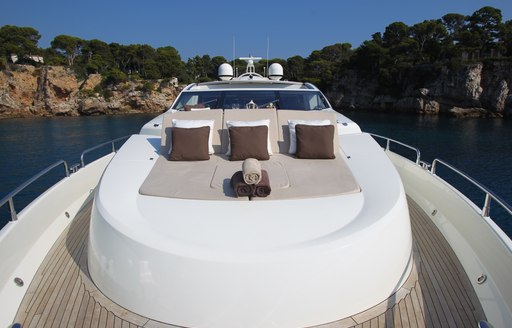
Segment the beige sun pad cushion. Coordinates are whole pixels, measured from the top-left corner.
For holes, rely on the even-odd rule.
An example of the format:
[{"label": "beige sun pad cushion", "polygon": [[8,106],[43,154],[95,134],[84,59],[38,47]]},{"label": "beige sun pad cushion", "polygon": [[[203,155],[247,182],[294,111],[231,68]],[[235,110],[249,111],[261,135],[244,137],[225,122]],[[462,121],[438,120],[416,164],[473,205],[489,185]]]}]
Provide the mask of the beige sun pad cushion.
[{"label": "beige sun pad cushion", "polygon": [[[231,187],[222,185],[217,188],[212,188],[211,184],[220,158],[214,155],[207,161],[189,161],[185,162],[169,161],[163,156],[159,156],[153,168],[150,172],[140,188],[139,193],[143,195],[173,198],[211,200],[215,200],[236,199],[234,191]],[[249,198],[245,197],[246,201]]]},{"label": "beige sun pad cushion", "polygon": [[339,143],[337,127],[337,121],[335,113],[328,111],[319,111],[315,110],[311,111],[297,110],[286,110],[282,109],[282,110],[277,111],[278,123],[278,137],[279,153],[287,154],[289,149],[290,141],[288,125],[288,120],[330,120],[333,125],[335,129],[334,136],[334,145],[335,153],[339,147]]},{"label": "beige sun pad cushion", "polygon": [[270,122],[269,129],[269,133],[272,150],[273,153],[277,153],[279,149],[277,142],[278,134],[277,120],[276,109],[227,109],[224,110],[222,138],[222,153],[226,153],[228,149],[229,140],[227,127],[226,124],[227,121],[251,121],[264,120],[268,119]]},{"label": "beige sun pad cushion", "polygon": [[[287,176],[289,180],[289,187],[285,189],[272,189],[272,192],[267,199],[288,199],[309,198],[340,195],[356,193],[361,191],[360,187],[347,164],[343,155],[336,151],[336,159],[298,159],[286,154],[277,154],[273,156],[271,160],[278,162],[285,168]],[[271,181],[275,178],[269,175]]]},{"label": "beige sun pad cushion", "polygon": [[161,153],[166,155],[169,151],[169,142],[171,133],[172,119],[187,120],[214,120],[214,129],[212,137],[212,145],[215,153],[221,153],[221,136],[223,113],[222,109],[210,109],[212,110],[196,111],[177,111],[164,114],[162,128],[162,136],[161,143],[162,149]]},{"label": "beige sun pad cushion", "polygon": [[[174,162],[166,160],[162,155],[158,158],[153,168],[139,190],[141,195],[188,199],[215,200],[237,199],[230,185],[230,178],[236,171],[241,170],[242,161],[229,161],[223,156],[214,155],[209,161],[187,162]],[[307,198],[338,195],[359,192],[360,188],[346,163],[344,158],[338,152],[336,160],[317,160],[297,159],[288,155],[280,154],[273,155],[269,161],[261,161],[262,168],[268,171],[272,190],[271,195],[264,199],[288,199]]]}]

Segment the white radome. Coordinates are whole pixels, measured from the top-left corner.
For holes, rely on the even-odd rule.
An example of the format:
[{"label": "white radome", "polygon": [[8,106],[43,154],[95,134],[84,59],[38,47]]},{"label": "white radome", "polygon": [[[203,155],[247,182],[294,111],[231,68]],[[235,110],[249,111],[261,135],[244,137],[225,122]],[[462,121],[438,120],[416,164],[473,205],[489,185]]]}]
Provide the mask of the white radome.
[{"label": "white radome", "polygon": [[224,63],[220,65],[218,69],[218,73],[219,79],[224,81],[231,80],[233,77],[233,68],[230,64],[226,63]]},{"label": "white radome", "polygon": [[280,80],[283,76],[283,66],[278,63],[274,63],[270,65],[269,70],[269,78],[272,80]]}]

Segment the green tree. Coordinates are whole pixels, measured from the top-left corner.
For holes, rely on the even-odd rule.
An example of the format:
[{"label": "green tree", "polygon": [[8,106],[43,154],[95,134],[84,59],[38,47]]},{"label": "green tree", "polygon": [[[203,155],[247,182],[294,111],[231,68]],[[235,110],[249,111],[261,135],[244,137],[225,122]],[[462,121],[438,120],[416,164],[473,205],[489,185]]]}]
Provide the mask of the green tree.
[{"label": "green tree", "polygon": [[[147,44],[141,45],[134,45],[135,49],[134,53],[135,55],[132,62],[135,64],[135,70],[144,78],[159,78],[160,76],[158,69],[158,65],[155,62],[157,54],[156,50]],[[149,61],[151,63],[148,68],[148,71],[146,71],[146,66]]]},{"label": "green tree", "polygon": [[188,77],[186,73],[185,65],[182,60],[178,52],[174,47],[170,46],[162,47],[156,50],[157,54],[156,60],[158,64],[159,70],[162,78],[168,78],[177,77],[181,81],[187,81]]},{"label": "green tree", "polygon": [[304,73],[305,59],[302,57],[297,55],[287,59],[287,65],[288,69],[284,73],[286,76],[286,78],[291,80],[298,81],[302,81],[304,78]]},{"label": "green tree", "polygon": [[88,74],[95,73],[102,73],[107,72],[110,68],[115,66],[114,59],[111,52],[109,45],[101,40],[94,39],[89,41],[84,41],[81,49],[82,55],[85,60],[85,69]]},{"label": "green tree", "polygon": [[356,49],[354,56],[351,57],[350,62],[350,67],[360,71],[369,75],[376,74],[384,64],[384,63],[389,61],[389,50],[383,47],[381,38],[379,38],[380,34],[379,32],[378,34],[374,36],[373,40],[364,41],[360,47]]},{"label": "green tree", "polygon": [[42,52],[44,59],[46,65],[57,66],[65,66],[67,65],[67,61],[65,57],[54,49],[50,47],[42,50]]},{"label": "green tree", "polygon": [[51,43],[51,47],[66,57],[68,62],[68,66],[72,67],[76,58],[80,55],[83,42],[84,41],[79,38],[67,35],[57,35]]},{"label": "green tree", "polygon": [[501,37],[501,43],[503,44],[504,50],[504,54],[507,56],[512,57],[512,20],[507,20],[503,25],[503,27]]},{"label": "green tree", "polygon": [[417,42],[418,48],[419,59],[423,61],[434,61],[440,58],[443,44],[446,40],[448,36],[448,33],[445,27],[440,20],[426,20],[420,23],[413,25],[410,30],[413,38]]},{"label": "green tree", "polygon": [[17,55],[20,62],[28,61],[27,56],[39,54],[41,52],[37,45],[41,36],[38,31],[30,27],[21,27],[9,25],[5,25],[0,28],[0,56],[8,58],[13,54]]},{"label": "green tree", "polygon": [[[488,6],[486,6],[474,12],[472,16],[469,19],[469,30],[471,33],[471,43],[475,46],[480,47],[483,51],[487,51],[499,48],[499,44],[498,41],[503,27],[501,10]],[[467,38],[470,35],[466,35]]]},{"label": "green tree", "polygon": [[460,33],[466,29],[467,29],[466,24],[468,17],[460,14],[453,13],[449,13],[442,17],[442,22],[448,34],[449,39],[453,42],[457,40]]},{"label": "green tree", "polygon": [[191,58],[187,62],[186,67],[188,75],[195,81],[208,81],[208,65],[210,60],[209,56],[205,55],[201,57],[197,55]]},{"label": "green tree", "polygon": [[103,78],[102,82],[103,86],[109,86],[114,85],[127,80],[128,79],[126,74],[119,69],[114,67],[107,72],[106,73],[103,77]]},{"label": "green tree", "polygon": [[394,22],[387,26],[383,35],[382,41],[384,46],[390,48],[398,45],[409,37],[409,27],[405,23],[401,22]]}]

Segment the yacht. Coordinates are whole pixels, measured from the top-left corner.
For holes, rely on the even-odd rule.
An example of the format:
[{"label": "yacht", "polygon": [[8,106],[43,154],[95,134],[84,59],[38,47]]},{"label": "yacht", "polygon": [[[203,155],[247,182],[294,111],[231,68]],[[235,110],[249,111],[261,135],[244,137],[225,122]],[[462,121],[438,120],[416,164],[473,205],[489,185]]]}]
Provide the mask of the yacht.
[{"label": "yacht", "polygon": [[[491,205],[512,216],[511,206],[469,176],[438,158],[431,163],[422,162],[419,150],[398,141],[362,132],[357,124],[334,110],[319,89],[312,84],[282,80],[283,69],[277,62],[269,66],[265,77],[255,71],[255,57],[247,57],[246,72],[236,77],[232,66],[226,63],[219,66],[219,81],[190,84],[181,92],[168,111],[142,126],[140,133],[84,151],[80,164],[69,166],[64,160],[53,164],[6,196],[0,204],[10,208],[11,220],[0,232],[0,327],[183,327],[198,328],[263,327],[509,327],[512,320],[512,240],[491,220]],[[18,213],[12,197],[51,170],[63,167],[66,176]],[[481,208],[436,173],[440,165],[481,188],[486,202]],[[111,153],[94,160],[88,160],[92,150],[112,146]]]}]

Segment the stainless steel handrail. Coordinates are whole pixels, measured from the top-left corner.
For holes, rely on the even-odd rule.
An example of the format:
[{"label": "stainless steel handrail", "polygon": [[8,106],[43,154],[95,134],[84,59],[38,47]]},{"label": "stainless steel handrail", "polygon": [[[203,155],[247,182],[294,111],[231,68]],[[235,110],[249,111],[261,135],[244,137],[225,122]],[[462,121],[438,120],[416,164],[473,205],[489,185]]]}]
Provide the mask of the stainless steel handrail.
[{"label": "stainless steel handrail", "polygon": [[[4,197],[0,202],[0,208],[4,206],[7,202],[9,204],[9,208],[11,216],[11,221],[14,221],[18,220],[17,212],[15,210],[13,198],[20,192],[35,181],[56,167],[63,164],[65,168],[66,177],[70,177],[70,169],[66,161],[61,160],[44,169],[29,179],[19,186],[14,190]],[[83,151],[80,158],[81,162],[81,168],[85,167],[84,156],[88,153],[106,145],[111,144],[112,152],[116,152],[115,143],[121,140],[128,138],[130,136],[125,136],[101,144]],[[76,166],[73,166],[73,173],[77,171]]]},{"label": "stainless steel handrail", "polygon": [[431,167],[430,171],[433,175],[437,175],[436,173],[436,169],[439,163],[443,165],[459,175],[474,185],[479,189],[485,193],[485,197],[484,204],[482,208],[482,216],[489,217],[490,209],[491,199],[495,201],[507,211],[512,216],[512,207],[495,194],[482,184],[462,171],[458,169],[446,162],[440,159],[434,159]]},{"label": "stainless steel handrail", "polygon": [[85,167],[85,163],[84,158],[85,154],[100,148],[106,145],[111,144],[112,152],[116,152],[115,143],[121,140],[129,138],[131,136],[127,135],[129,136],[125,136],[109,141],[103,143],[90,148],[83,151],[80,157],[81,166],[82,168]]},{"label": "stainless steel handrail", "polygon": [[416,164],[420,165],[420,159],[421,155],[420,150],[404,143],[379,135],[371,133],[368,133],[372,136],[380,138],[386,140],[386,146],[385,150],[390,150],[390,143],[392,142],[412,150],[416,152]]},{"label": "stainless steel handrail", "polygon": [[61,160],[44,169],[29,179],[19,186],[14,190],[4,197],[0,202],[0,207],[1,207],[8,202],[11,215],[11,221],[15,221],[18,219],[16,210],[15,209],[13,199],[16,195],[28,186],[41,177],[46,174],[57,166],[64,165],[66,177],[69,177],[69,170],[67,162],[63,160]]},{"label": "stainless steel handrail", "polygon": [[446,181],[436,174],[437,162],[447,167],[477,187],[485,193],[485,197],[484,204],[481,210],[482,211],[481,215],[484,217],[489,217],[490,213],[490,208],[491,200],[493,200],[497,203],[506,211],[512,216],[512,207],[493,192],[482,184],[477,181],[465,173],[451,165],[439,159],[434,159],[431,165],[425,162],[420,160],[420,151],[412,146],[406,144],[389,138],[371,133],[368,134],[386,140],[386,150],[390,150],[390,143],[392,142],[413,150],[417,152],[416,164],[422,167],[426,170],[442,179],[444,181]]}]

